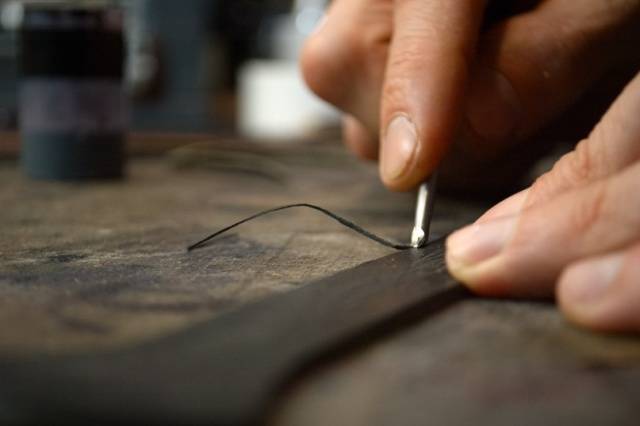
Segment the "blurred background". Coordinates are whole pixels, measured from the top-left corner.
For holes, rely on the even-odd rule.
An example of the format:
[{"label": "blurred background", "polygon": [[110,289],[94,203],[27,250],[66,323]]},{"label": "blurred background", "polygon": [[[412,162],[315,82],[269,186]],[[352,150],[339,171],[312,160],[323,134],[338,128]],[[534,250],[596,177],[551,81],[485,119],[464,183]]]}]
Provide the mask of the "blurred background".
[{"label": "blurred background", "polygon": [[[313,31],[322,16],[327,0],[181,0],[124,0],[113,2],[125,11],[126,60],[124,85],[129,103],[129,130],[133,132],[154,132],[235,134],[266,141],[280,141],[310,137],[335,127],[338,115],[326,105],[314,98],[304,87],[297,69],[298,52],[306,36]],[[16,131],[19,121],[18,95],[19,81],[19,35],[24,13],[24,1],[2,1],[0,5],[2,26],[0,37],[0,128],[4,131]]]}]

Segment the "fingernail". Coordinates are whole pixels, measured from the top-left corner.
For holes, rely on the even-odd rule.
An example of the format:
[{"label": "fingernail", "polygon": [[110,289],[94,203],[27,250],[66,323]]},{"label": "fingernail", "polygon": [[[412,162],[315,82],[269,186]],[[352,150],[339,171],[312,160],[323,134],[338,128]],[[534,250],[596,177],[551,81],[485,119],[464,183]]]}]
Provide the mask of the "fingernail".
[{"label": "fingernail", "polygon": [[521,115],[521,107],[515,91],[510,82],[501,74],[486,67],[477,67],[474,72],[468,96],[466,109],[468,122],[477,135],[488,142],[501,142],[513,135],[518,120]]},{"label": "fingernail", "polygon": [[401,177],[407,170],[413,160],[417,146],[417,131],[414,124],[405,116],[401,115],[393,119],[387,129],[382,149],[381,170],[384,179],[388,181],[394,181]]},{"label": "fingernail", "polygon": [[580,304],[593,304],[600,301],[614,282],[619,274],[623,264],[624,259],[624,255],[611,255],[595,260],[586,262],[574,267],[569,271],[567,284],[563,290],[567,299],[573,303]]},{"label": "fingernail", "polygon": [[518,216],[514,216],[506,218],[499,219],[483,223],[471,225],[451,235],[447,242],[447,249],[449,258],[453,260],[458,267],[470,267],[494,257],[500,253],[508,241],[514,229]]}]

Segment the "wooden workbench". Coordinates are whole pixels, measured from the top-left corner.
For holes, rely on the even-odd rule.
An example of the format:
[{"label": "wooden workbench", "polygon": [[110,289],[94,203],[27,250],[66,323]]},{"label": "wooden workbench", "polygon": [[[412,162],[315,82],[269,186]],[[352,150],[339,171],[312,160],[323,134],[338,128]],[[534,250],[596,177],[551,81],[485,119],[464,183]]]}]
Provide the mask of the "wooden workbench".
[{"label": "wooden workbench", "polygon": [[[127,179],[120,182],[58,183],[32,181],[23,177],[15,160],[0,162],[0,260],[0,356],[25,357],[111,351],[137,346],[229,312],[270,295],[286,292],[332,274],[393,253],[310,211],[282,212],[246,225],[205,249],[187,254],[184,247],[215,229],[262,209],[294,202],[318,203],[395,240],[407,240],[413,217],[413,196],[389,193],[377,182],[375,166],[356,162],[335,145],[262,150],[225,142],[188,147],[160,156],[131,160]],[[488,300],[470,298],[340,357],[297,380],[279,400],[271,423],[286,425],[518,424],[635,425],[640,401],[640,340],[632,337],[599,336],[567,325],[551,302]],[[436,207],[435,234],[443,235],[476,217],[485,205],[440,198]],[[12,408],[0,401],[0,418],[12,419]]]}]

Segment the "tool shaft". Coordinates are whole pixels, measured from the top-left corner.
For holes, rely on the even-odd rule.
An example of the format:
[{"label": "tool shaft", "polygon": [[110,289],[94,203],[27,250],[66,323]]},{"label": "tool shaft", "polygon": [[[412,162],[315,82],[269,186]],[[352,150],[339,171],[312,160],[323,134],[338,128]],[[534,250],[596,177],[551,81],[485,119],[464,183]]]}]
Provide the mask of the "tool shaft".
[{"label": "tool shaft", "polygon": [[411,237],[411,245],[415,248],[419,248],[423,246],[428,242],[429,238],[430,225],[433,211],[435,195],[436,178],[435,174],[422,184],[419,186],[415,216],[415,223]]}]

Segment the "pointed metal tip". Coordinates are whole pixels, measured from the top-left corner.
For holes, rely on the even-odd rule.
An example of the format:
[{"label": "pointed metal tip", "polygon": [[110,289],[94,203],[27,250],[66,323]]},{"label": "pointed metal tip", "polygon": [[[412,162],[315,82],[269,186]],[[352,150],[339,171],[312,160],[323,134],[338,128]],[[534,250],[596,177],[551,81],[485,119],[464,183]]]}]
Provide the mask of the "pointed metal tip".
[{"label": "pointed metal tip", "polygon": [[435,194],[436,177],[434,174],[430,179],[425,182],[419,187],[416,206],[415,221],[411,236],[411,246],[415,248],[420,248],[427,244],[429,238],[430,224],[432,218]]},{"label": "pointed metal tip", "polygon": [[423,229],[418,227],[414,227],[411,236],[411,246],[414,248],[419,248],[423,247],[426,243],[427,242],[425,237],[426,237],[425,233]]}]

